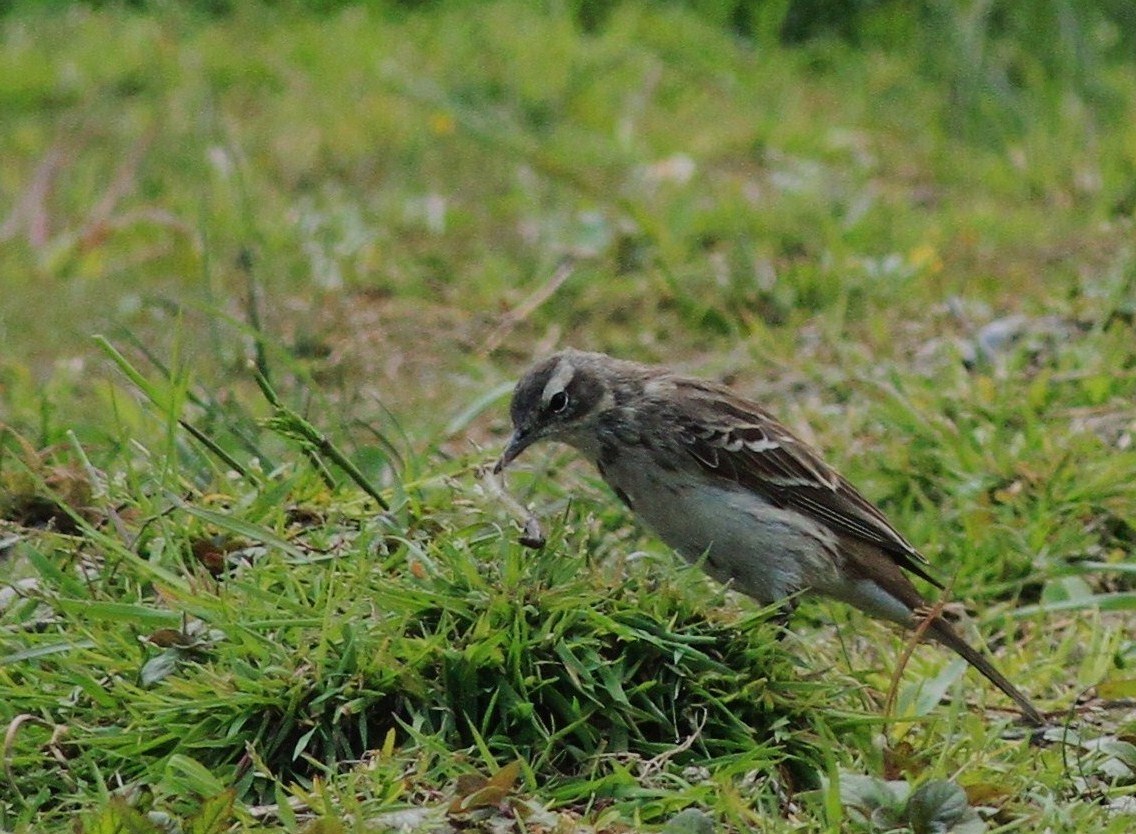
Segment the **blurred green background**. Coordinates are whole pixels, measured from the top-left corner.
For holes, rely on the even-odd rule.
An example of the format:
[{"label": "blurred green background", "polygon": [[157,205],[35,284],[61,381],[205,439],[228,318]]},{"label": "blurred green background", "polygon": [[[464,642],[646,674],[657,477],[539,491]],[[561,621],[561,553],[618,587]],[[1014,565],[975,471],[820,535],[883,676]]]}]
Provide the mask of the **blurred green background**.
[{"label": "blurred green background", "polygon": [[578,258],[577,274],[503,346],[526,357],[535,338],[556,326],[560,338],[664,359],[733,344],[755,332],[791,331],[821,310],[840,309],[843,327],[857,327],[881,307],[915,313],[954,295],[1015,309],[1084,290],[1083,264],[1121,255],[1136,196],[1131,2],[803,2],[785,3],[6,3],[1,54],[0,264],[5,296],[0,318],[8,396],[24,372],[82,388],[90,332],[123,327],[159,340],[178,320],[194,330],[183,349],[232,347],[210,311],[238,312],[250,265],[274,323],[292,350],[356,360],[346,376],[381,374],[358,341],[391,337],[395,353],[422,330],[406,324],[410,312],[443,336],[426,354],[478,343],[499,315],[545,281],[563,256]]}]

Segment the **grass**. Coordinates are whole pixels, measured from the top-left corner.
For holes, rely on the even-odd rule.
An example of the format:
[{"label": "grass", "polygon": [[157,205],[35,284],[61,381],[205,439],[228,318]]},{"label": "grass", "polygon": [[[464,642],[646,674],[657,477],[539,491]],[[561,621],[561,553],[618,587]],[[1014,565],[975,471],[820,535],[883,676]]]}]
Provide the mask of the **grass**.
[{"label": "grass", "polygon": [[[0,519],[0,672],[4,830],[445,830],[523,822],[531,830],[833,830],[1128,830],[1132,817],[1136,503],[1133,191],[1133,65],[1111,57],[1108,25],[1071,30],[1062,50],[1034,66],[1014,15],[1000,41],[970,17],[945,17],[951,36],[915,51],[894,40],[812,41],[791,49],[745,40],[683,6],[620,4],[587,34],[568,10],[500,2],[402,11],[350,7],[323,15],[250,5],[210,18],[184,6],[148,10],[18,7],[0,18],[0,237]],[[534,454],[508,485],[549,532],[543,550],[520,546],[516,519],[483,475],[505,438],[508,386],[531,357],[562,344],[591,347],[718,377],[759,398],[820,447],[924,550],[1002,669],[1059,718],[1031,745],[998,695],[939,648],[915,649],[887,706],[905,638],[836,604],[805,603],[782,639],[765,612],[702,579],[635,526],[592,473],[556,450]],[[880,7],[865,32],[884,31],[893,12]],[[1016,82],[985,97],[1007,66]]]}]

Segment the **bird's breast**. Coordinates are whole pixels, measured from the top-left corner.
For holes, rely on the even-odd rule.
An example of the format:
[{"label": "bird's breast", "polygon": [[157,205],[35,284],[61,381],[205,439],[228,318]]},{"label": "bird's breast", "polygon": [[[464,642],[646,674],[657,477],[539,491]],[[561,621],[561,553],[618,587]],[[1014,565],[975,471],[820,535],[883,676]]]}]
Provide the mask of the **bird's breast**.
[{"label": "bird's breast", "polygon": [[759,494],[728,481],[717,483],[690,469],[660,467],[647,455],[625,454],[596,459],[599,472],[616,493],[649,528],[686,559],[703,567],[711,576],[767,605],[808,587],[828,585],[839,576],[833,534],[802,514],[776,507]]}]

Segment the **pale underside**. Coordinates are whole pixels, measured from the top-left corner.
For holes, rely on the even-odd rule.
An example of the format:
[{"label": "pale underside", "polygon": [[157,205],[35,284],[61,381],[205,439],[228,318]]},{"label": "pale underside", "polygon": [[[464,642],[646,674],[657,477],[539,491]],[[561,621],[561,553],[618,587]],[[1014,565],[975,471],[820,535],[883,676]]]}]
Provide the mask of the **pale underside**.
[{"label": "pale underside", "polygon": [[716,483],[692,471],[663,471],[653,463],[649,454],[627,452],[601,466],[603,477],[652,531],[689,561],[702,567],[712,577],[763,604],[772,604],[801,591],[810,591],[843,600],[876,616],[906,624],[911,621],[911,609],[870,581],[849,582],[841,573],[838,543],[832,532],[800,512],[775,506],[758,494],[737,484]]}]

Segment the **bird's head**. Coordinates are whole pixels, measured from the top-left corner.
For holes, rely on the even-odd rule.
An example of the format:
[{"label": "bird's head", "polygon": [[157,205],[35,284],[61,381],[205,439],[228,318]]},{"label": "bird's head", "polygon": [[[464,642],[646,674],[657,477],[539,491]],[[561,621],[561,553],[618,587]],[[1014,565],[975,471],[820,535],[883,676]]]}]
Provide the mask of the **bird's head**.
[{"label": "bird's head", "polygon": [[545,440],[559,441],[581,448],[587,448],[589,437],[594,437],[595,424],[601,414],[614,404],[613,388],[615,370],[621,363],[603,354],[567,350],[548,357],[531,367],[519,381],[514,391],[510,411],[514,431],[495,469],[498,473],[533,443]]}]

